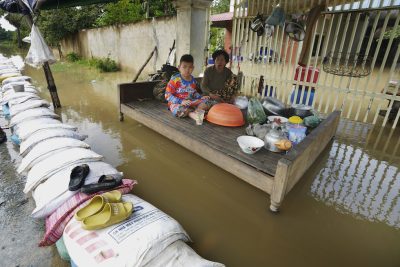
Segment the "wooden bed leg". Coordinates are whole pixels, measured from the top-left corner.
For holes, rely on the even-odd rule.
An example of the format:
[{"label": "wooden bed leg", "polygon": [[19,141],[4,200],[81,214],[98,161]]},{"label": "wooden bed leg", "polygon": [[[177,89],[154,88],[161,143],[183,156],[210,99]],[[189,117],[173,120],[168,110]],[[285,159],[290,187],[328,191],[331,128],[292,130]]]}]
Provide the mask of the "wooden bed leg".
[{"label": "wooden bed leg", "polygon": [[119,121],[122,121],[120,122],[124,121],[124,114],[121,112],[120,111],[119,117]]},{"label": "wooden bed leg", "polygon": [[286,193],[286,189],[288,181],[289,175],[288,177],[289,171],[289,169],[291,162],[285,159],[281,159],[278,161],[277,170],[274,179],[272,192],[271,194],[271,198],[270,211],[274,212],[275,213],[279,211],[279,208],[284,198]]}]

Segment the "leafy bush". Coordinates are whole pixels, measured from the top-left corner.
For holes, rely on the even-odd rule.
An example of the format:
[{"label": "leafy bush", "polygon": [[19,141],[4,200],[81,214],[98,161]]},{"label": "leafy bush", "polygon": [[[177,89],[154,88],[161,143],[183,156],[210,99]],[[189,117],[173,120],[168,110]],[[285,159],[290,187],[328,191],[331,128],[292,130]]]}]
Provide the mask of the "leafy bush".
[{"label": "leafy bush", "polygon": [[98,61],[97,68],[101,70],[99,71],[106,72],[115,72],[119,70],[119,69],[116,62],[113,60],[109,58],[105,58],[107,59],[101,59]]},{"label": "leafy bush", "polygon": [[101,71],[102,72],[115,72],[119,70],[119,68],[116,62],[113,60],[109,58],[103,59],[93,58],[88,61],[90,67],[95,67]]},{"label": "leafy bush", "polygon": [[81,58],[77,53],[73,52],[69,53],[66,56],[67,61],[71,62],[75,62],[81,60]]}]

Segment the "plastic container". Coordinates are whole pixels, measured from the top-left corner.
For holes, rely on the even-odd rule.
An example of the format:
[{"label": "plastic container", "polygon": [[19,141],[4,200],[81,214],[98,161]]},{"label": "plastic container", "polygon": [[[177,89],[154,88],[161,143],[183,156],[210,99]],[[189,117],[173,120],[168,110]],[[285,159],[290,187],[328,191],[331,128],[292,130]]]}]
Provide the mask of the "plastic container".
[{"label": "plastic container", "polygon": [[236,127],[244,125],[245,123],[241,110],[237,107],[231,104],[224,103],[220,103],[215,105],[210,109],[206,118],[208,122],[215,124],[223,126],[232,127]]},{"label": "plastic container", "polygon": [[306,133],[307,127],[300,125],[288,125],[288,135],[289,139],[294,145],[298,144],[306,137]]},{"label": "plastic container", "polygon": [[237,139],[237,141],[242,151],[247,154],[253,154],[260,150],[264,145],[265,144],[264,141],[256,137],[252,136],[239,136]]}]

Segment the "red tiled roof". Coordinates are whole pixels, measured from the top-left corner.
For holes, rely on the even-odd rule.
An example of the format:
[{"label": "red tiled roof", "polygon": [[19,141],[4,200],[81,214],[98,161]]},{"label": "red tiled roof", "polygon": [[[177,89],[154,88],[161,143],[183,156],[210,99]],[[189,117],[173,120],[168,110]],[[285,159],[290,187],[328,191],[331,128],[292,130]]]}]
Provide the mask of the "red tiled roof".
[{"label": "red tiled roof", "polygon": [[233,12],[225,12],[227,13],[223,13],[211,15],[211,20],[212,22],[223,21],[228,21],[232,20],[233,16]]}]

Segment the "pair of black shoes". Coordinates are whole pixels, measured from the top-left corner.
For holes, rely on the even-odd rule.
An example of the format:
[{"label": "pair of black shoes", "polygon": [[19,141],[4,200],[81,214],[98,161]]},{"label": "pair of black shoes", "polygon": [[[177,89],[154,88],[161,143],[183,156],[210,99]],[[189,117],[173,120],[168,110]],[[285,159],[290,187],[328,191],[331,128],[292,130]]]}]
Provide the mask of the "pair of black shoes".
[{"label": "pair of black shoes", "polygon": [[101,175],[97,183],[95,183],[84,185],[85,179],[91,170],[87,164],[83,164],[77,166],[72,169],[70,177],[69,190],[71,191],[75,191],[79,190],[83,193],[90,194],[95,193],[101,191],[112,189],[122,184],[122,179],[117,179],[110,175]]},{"label": "pair of black shoes", "polygon": [[6,138],[6,133],[4,132],[2,128],[0,128],[0,144],[6,141],[7,137]]}]

